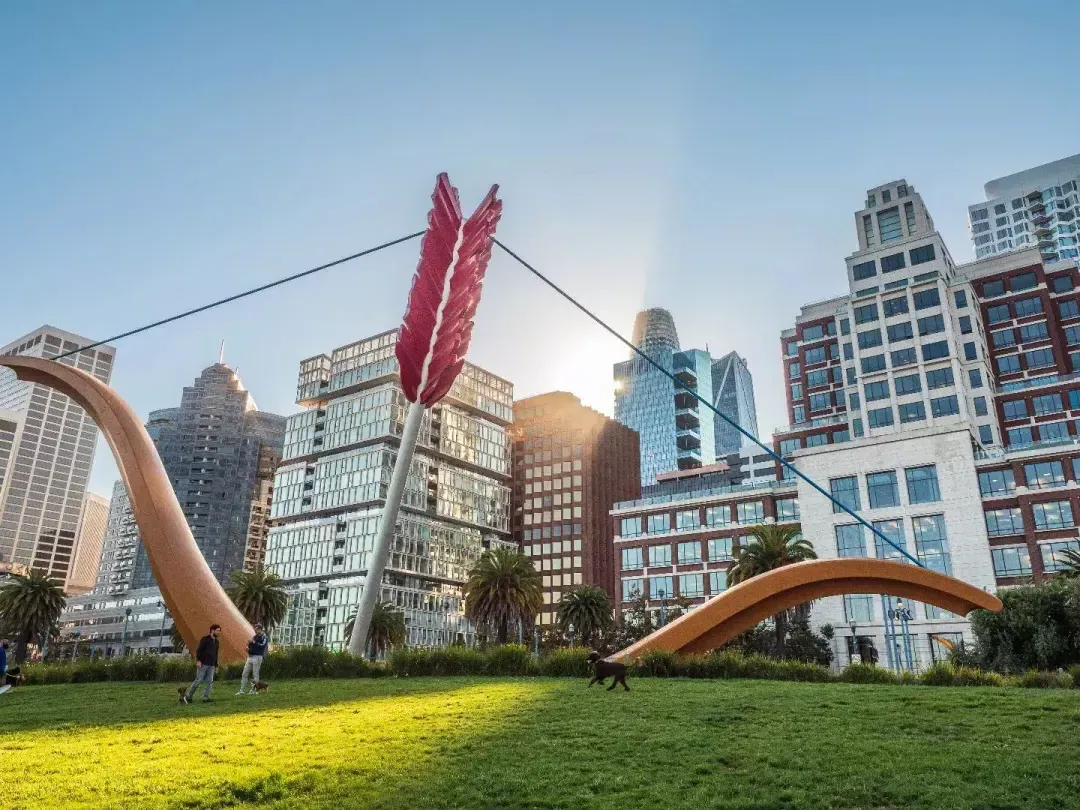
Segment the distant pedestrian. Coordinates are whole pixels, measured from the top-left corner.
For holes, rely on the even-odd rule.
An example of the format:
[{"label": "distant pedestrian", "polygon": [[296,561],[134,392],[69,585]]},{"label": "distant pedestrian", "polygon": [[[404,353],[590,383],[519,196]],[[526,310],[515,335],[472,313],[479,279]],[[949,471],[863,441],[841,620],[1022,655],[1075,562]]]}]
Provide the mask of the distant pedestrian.
[{"label": "distant pedestrian", "polygon": [[203,702],[210,702],[210,695],[215,672],[218,664],[218,657],[220,625],[215,624],[210,627],[209,634],[203,637],[198,644],[195,657],[198,665],[196,677],[182,698],[183,703],[190,703],[193,696],[200,683],[204,683],[204,691]]},{"label": "distant pedestrian", "polygon": [[[258,623],[254,625],[255,634],[249,642],[247,647],[248,657],[243,670],[240,689],[236,695],[255,694],[260,683],[260,671],[263,660],[267,653],[269,640],[263,630],[263,626]],[[250,691],[247,691],[249,675],[252,679]]]}]

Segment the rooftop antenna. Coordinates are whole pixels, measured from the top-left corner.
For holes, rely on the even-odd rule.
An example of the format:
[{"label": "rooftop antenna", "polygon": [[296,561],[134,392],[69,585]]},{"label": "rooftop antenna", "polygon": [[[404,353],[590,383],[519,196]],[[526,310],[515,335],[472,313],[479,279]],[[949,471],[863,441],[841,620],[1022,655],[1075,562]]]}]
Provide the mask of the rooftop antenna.
[{"label": "rooftop antenna", "polygon": [[218,364],[224,365],[224,347],[225,343],[224,338],[220,344],[219,351],[219,355]]}]

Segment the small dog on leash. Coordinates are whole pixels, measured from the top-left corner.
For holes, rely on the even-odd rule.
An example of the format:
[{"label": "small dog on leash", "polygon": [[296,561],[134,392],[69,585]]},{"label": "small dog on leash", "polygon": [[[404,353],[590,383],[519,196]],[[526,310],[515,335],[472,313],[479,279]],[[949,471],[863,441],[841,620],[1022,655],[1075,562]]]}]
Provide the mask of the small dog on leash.
[{"label": "small dog on leash", "polygon": [[586,660],[593,665],[594,674],[588,685],[590,687],[595,683],[603,685],[606,678],[610,677],[614,679],[607,691],[614,690],[618,684],[622,685],[625,691],[630,691],[626,681],[627,666],[621,663],[605,661],[598,652],[592,651]]},{"label": "small dog on leash", "polygon": [[269,683],[260,681],[257,681],[252,684],[251,691],[257,694],[267,692],[269,688]]}]

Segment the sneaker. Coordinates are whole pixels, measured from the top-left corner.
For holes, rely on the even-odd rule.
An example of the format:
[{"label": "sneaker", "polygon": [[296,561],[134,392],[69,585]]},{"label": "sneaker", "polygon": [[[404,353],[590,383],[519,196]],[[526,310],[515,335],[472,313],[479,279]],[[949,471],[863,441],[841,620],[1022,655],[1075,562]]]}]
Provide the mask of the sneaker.
[{"label": "sneaker", "polygon": [[251,694],[241,690],[236,693],[237,696],[241,696],[247,694]]}]

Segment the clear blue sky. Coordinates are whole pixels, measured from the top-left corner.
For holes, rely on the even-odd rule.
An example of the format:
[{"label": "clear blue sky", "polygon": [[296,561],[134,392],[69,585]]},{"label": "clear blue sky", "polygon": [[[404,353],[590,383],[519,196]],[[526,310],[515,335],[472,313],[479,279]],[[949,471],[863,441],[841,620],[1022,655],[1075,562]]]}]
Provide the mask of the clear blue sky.
[{"label": "clear blue sky", "polygon": [[[868,187],[903,176],[921,192],[958,261],[971,259],[964,214],[986,180],[1077,152],[1078,108],[1069,90],[1069,32],[1080,19],[1076,2],[1044,2],[1031,14],[1013,2],[789,3],[712,2],[472,3],[239,2],[139,3],[4,4],[0,10],[0,343],[47,322],[97,339],[422,228],[434,175],[449,170],[469,209],[492,181],[502,185],[506,208],[499,235],[625,333],[644,305],[671,308],[684,346],[739,351],[751,361],[763,434],[785,421],[778,336],[805,302],[838,293],[844,286],[843,259],[855,246],[852,215]],[[263,409],[291,414],[298,360],[398,324],[418,251],[415,243],[119,343],[114,385],[140,413],[177,404],[182,387],[215,359],[219,341]],[[471,359],[514,382],[519,396],[566,388],[610,413],[612,365],[625,350],[511,262],[496,253],[480,310]],[[102,444],[91,487],[107,495],[116,470]]]}]

